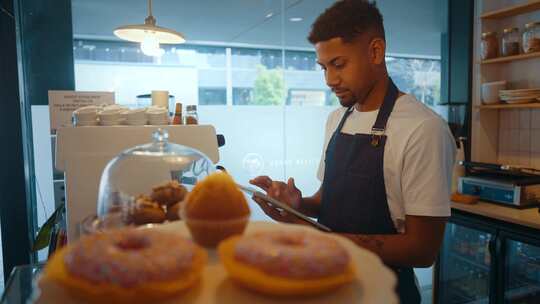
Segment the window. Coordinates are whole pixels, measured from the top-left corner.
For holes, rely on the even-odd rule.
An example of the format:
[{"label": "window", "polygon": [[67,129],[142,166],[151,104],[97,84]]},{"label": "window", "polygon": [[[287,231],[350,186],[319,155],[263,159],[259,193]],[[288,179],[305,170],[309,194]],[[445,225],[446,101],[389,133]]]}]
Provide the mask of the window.
[{"label": "window", "polygon": [[233,88],[233,104],[236,105],[248,105],[252,103],[253,88]]},{"label": "window", "polygon": [[199,105],[226,105],[226,89],[224,88],[206,88],[200,87],[199,90]]},{"label": "window", "polygon": [[441,93],[441,61],[434,59],[413,58],[397,57],[387,57],[387,65],[389,73],[398,87],[405,92],[415,95],[417,99],[429,106],[432,107],[440,103]]}]

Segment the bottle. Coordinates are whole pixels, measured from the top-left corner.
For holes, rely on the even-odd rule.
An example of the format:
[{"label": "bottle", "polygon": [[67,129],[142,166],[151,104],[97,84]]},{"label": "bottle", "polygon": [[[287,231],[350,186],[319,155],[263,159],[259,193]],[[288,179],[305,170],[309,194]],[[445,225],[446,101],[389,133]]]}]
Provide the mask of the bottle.
[{"label": "bottle", "polygon": [[458,142],[457,141],[458,146],[455,163],[454,163],[452,180],[451,191],[452,193],[456,193],[458,190],[459,178],[464,176],[465,175],[465,171],[464,166],[460,163],[465,160],[464,153],[464,143],[466,139],[465,137],[459,137]]},{"label": "bottle", "polygon": [[491,254],[490,245],[491,241],[489,237],[488,238],[486,241],[486,245],[484,257],[484,265],[489,266],[491,266]]},{"label": "bottle", "polygon": [[480,235],[479,238],[479,242],[477,248],[477,252],[476,261],[479,263],[483,263],[485,259],[486,249],[486,236],[484,235]]},{"label": "bottle", "polygon": [[197,106],[195,105],[188,105],[186,108],[186,125],[197,125],[198,123]]},{"label": "bottle", "polygon": [[478,275],[478,295],[480,296],[479,299],[482,299],[486,297],[489,293],[489,285],[488,287],[489,282],[487,276],[485,272],[480,272]]},{"label": "bottle", "polygon": [[468,240],[469,245],[468,248],[467,257],[470,259],[468,260],[474,261],[476,257],[477,241],[477,237],[476,233],[472,232],[471,233],[469,236],[469,242]]},{"label": "bottle", "polygon": [[179,101],[178,103],[176,103],[175,111],[172,122],[173,125],[181,125],[183,124],[182,111],[182,105]]}]

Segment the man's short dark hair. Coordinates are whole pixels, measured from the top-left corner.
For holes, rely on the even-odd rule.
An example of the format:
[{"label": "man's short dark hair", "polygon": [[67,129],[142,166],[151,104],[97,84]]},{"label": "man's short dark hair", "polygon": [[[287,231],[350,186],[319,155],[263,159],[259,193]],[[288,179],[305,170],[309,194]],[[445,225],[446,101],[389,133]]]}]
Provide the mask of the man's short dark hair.
[{"label": "man's short dark hair", "polygon": [[314,22],[310,33],[308,37],[309,42],[315,44],[322,41],[326,41],[335,38],[341,38],[346,42],[351,42],[360,35],[368,32],[372,34],[376,37],[385,38],[383,18],[375,3],[367,0],[343,0],[335,3],[321,14]]}]

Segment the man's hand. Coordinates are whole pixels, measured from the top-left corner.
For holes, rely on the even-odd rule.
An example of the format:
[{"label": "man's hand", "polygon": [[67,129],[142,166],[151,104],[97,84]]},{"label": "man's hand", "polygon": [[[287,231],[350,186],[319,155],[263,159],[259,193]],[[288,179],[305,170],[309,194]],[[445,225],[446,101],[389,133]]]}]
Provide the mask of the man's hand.
[{"label": "man's hand", "polygon": [[[250,184],[257,186],[264,190],[267,194],[269,196],[285,203],[298,211],[302,201],[302,195],[300,190],[296,188],[293,178],[289,178],[288,182],[286,183],[279,181],[274,181],[267,176],[260,176],[250,180]],[[277,208],[261,199],[253,197],[254,201],[258,203],[261,208],[268,216],[277,221],[291,223],[304,223],[300,220],[297,217]]]}]

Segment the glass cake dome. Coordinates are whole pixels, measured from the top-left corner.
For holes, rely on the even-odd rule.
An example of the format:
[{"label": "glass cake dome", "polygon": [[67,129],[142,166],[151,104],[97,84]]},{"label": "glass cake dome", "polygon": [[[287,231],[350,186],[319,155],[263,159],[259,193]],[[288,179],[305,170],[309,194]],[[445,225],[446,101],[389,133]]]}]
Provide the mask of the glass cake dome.
[{"label": "glass cake dome", "polygon": [[179,209],[184,198],[196,183],[215,171],[211,160],[204,154],[196,149],[168,142],[168,134],[166,130],[158,129],[152,134],[153,142],[148,144],[140,145],[124,151],[108,163],[103,172],[100,183],[98,196],[97,215],[90,223],[83,223],[83,229],[98,230],[128,226],[137,226],[175,220],[179,220]]}]

